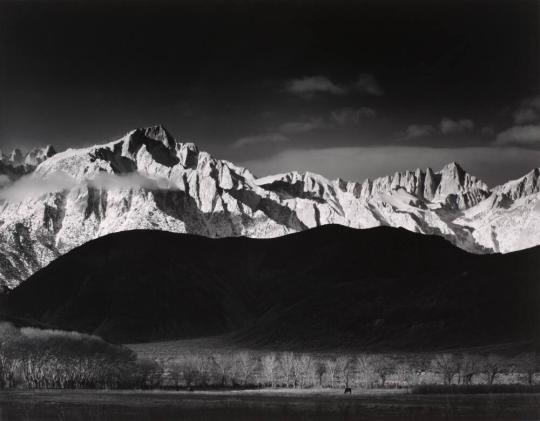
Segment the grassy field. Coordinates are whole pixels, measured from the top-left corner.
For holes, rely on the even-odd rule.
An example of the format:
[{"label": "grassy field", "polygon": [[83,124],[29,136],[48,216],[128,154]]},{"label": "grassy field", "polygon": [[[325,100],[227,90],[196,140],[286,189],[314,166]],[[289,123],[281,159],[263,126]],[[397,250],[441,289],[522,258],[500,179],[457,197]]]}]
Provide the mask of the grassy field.
[{"label": "grassy field", "polygon": [[209,392],[199,393],[177,392],[97,391],[52,391],[7,391],[0,394],[0,420],[5,421],[32,420],[51,421],[56,420],[131,421],[154,420],[162,421],[179,419],[220,421],[239,420],[355,420],[360,419],[399,420],[405,419],[422,421],[433,420],[531,420],[540,418],[540,395],[447,395],[423,396],[392,392],[345,395],[335,392],[302,391],[298,392],[268,390],[245,392]]}]

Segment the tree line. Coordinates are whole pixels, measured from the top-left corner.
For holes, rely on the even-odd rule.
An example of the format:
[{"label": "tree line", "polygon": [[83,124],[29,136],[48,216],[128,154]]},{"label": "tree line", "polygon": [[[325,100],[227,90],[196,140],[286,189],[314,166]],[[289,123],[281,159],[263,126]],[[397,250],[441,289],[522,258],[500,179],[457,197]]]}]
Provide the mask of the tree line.
[{"label": "tree line", "polygon": [[283,352],[279,353],[252,353],[243,351],[239,352],[206,354],[190,353],[159,362],[163,369],[163,383],[179,388],[218,386],[225,387],[249,387],[253,386],[277,388],[342,388],[346,387],[365,388],[409,387],[424,384],[463,385],[482,384],[491,385],[502,382],[520,383],[534,385],[539,367],[539,359],[536,353],[526,353],[511,358],[492,354],[486,356],[466,354],[461,355],[446,353],[427,356],[413,356],[409,357],[359,353],[355,355],[345,355],[334,357],[316,357],[306,353]]},{"label": "tree line", "polygon": [[513,383],[534,385],[540,364],[537,353],[525,353],[511,358],[493,354],[487,355],[457,354],[445,353],[433,355],[391,355],[362,353],[336,356],[315,356],[309,353],[277,352],[253,352],[245,351],[214,353],[181,353],[173,358],[152,360],[139,358],[135,352],[124,346],[112,345],[95,336],[63,331],[28,328],[19,329],[7,323],[0,323],[0,388],[126,388],[235,388],[267,387],[274,388],[341,388],[345,387],[364,388],[411,387],[419,385],[463,385]]},{"label": "tree line", "polygon": [[8,323],[0,323],[0,389],[18,387],[35,389],[44,388],[108,388],[112,389],[145,387],[160,369],[159,365],[152,361],[138,359],[133,351],[125,347],[113,345],[96,336],[64,331],[29,328],[19,329]]}]

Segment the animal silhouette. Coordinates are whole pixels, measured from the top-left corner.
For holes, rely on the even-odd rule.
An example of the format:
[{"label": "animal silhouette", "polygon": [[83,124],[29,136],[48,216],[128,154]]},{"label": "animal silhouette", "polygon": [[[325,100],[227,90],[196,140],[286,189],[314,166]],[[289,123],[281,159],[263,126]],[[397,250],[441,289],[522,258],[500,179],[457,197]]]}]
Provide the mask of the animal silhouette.
[{"label": "animal silhouette", "polygon": [[352,394],[352,389],[350,387],[346,387],[344,391],[344,394]]}]

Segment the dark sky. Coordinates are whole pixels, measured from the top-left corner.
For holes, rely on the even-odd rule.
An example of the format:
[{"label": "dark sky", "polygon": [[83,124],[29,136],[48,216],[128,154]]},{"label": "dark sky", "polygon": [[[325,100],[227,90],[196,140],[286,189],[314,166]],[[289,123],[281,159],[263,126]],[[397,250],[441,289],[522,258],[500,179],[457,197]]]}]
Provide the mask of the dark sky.
[{"label": "dark sky", "polygon": [[51,143],[59,149],[113,140],[135,127],[162,123],[180,140],[191,140],[215,156],[248,165],[260,174],[294,169],[318,171],[328,176],[361,179],[396,169],[430,165],[437,167],[449,160],[461,161],[468,170],[485,178],[491,184],[519,175],[540,164],[540,2],[506,1],[267,1],[155,2],[102,2],[0,1],[0,148],[29,147]]}]

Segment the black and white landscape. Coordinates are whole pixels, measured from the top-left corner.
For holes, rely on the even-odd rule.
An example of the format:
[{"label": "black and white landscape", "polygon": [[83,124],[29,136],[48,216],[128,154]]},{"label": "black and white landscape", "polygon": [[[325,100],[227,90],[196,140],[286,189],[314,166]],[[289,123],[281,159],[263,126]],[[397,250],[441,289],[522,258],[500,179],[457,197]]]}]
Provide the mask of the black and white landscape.
[{"label": "black and white landscape", "polygon": [[277,1],[7,1],[0,3],[0,420],[168,420],[419,419],[539,419],[540,410],[540,4],[535,1]]}]

